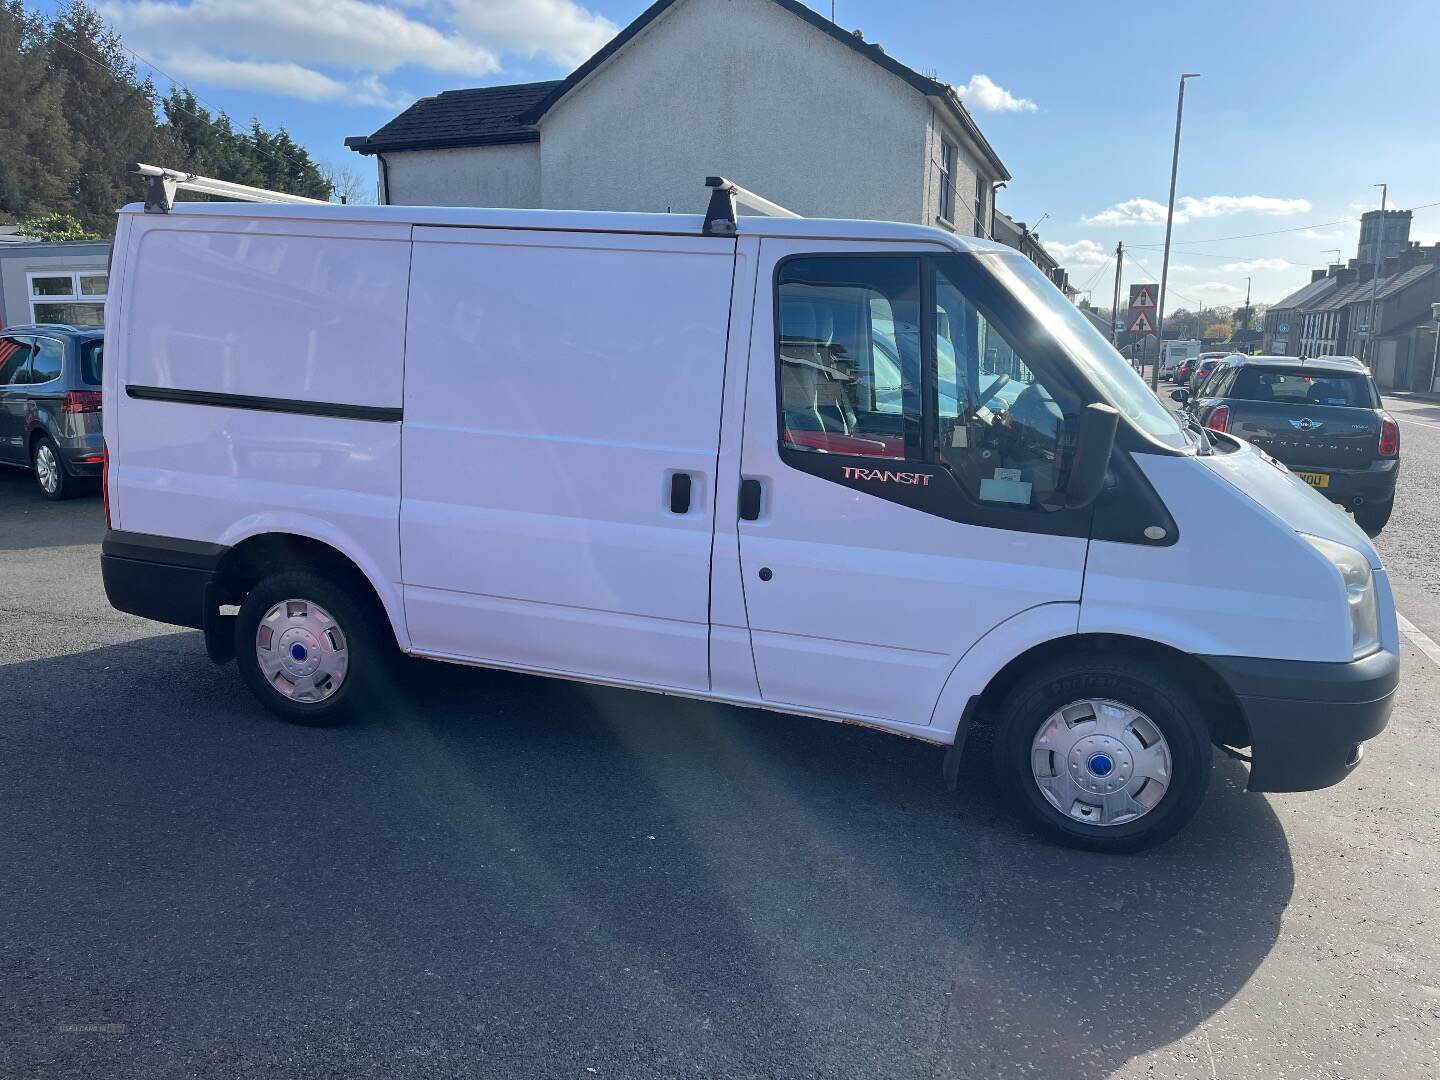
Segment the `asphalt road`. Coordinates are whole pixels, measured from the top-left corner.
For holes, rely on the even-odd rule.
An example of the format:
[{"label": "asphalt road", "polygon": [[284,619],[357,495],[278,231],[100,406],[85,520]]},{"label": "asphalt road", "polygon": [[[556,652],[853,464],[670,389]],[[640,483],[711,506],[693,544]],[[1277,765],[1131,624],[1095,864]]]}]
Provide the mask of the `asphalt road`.
[{"label": "asphalt road", "polygon": [[[21,475],[0,472],[0,1077],[651,1077],[1434,1078],[1440,1056],[1440,743],[1434,729],[1440,669],[1407,643],[1399,708],[1356,775],[1332,791],[1288,796],[1245,795],[1243,765],[1219,759],[1208,799],[1190,829],[1157,851],[1124,859],[1068,852],[1035,840],[999,809],[980,754],[966,762],[959,799],[944,792],[936,749],[856,728],[539,679],[416,663],[384,720],[330,732],[287,727],[259,710],[231,667],[211,666],[198,636],[118,614],[106,607],[98,576],[99,500],[45,504]],[[1401,505],[1381,542],[1409,617],[1440,639],[1440,581],[1436,553],[1440,407],[1408,403]]]}]

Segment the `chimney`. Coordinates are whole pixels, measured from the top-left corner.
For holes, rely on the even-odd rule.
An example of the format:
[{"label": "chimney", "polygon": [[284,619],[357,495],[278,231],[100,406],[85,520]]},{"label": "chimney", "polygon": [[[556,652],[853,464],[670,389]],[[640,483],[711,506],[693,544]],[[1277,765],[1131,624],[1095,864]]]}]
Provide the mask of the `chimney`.
[{"label": "chimney", "polygon": [[1312,283],[1328,276],[1329,270],[1325,268],[1313,269],[1311,281]]}]

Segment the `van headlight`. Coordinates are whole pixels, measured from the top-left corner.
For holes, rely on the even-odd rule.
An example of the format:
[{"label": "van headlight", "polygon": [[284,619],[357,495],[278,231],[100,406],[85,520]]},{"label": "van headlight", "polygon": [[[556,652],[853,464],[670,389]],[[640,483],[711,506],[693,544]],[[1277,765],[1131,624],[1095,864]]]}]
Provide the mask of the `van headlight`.
[{"label": "van headlight", "polygon": [[1372,569],[1363,553],[1345,545],[1316,536],[1301,533],[1302,538],[1323,555],[1339,573],[1344,584],[1352,630],[1353,655],[1358,658],[1379,648],[1378,611]]}]

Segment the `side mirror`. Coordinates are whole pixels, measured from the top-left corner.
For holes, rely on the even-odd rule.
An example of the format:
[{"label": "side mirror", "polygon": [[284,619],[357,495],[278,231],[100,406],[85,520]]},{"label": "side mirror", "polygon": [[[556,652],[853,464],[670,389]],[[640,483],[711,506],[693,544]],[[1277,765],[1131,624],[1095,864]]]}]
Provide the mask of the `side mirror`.
[{"label": "side mirror", "polygon": [[1084,409],[1080,420],[1073,463],[1066,488],[1066,505],[1071,508],[1086,508],[1097,499],[1103,489],[1115,441],[1120,413],[1110,405],[1093,402]]},{"label": "side mirror", "polygon": [[1192,396],[1188,389],[1181,387],[1172,390],[1169,395],[1172,400],[1182,405],[1188,402]]}]

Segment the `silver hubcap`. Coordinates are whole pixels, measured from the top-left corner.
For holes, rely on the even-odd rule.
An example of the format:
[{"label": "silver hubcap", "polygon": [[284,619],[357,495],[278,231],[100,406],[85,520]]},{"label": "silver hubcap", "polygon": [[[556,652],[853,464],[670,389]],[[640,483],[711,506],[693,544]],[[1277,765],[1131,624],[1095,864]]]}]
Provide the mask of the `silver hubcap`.
[{"label": "silver hubcap", "polygon": [[1136,820],[1156,808],[1170,785],[1172,762],[1168,744],[1158,727],[1144,713],[1121,703],[1101,698],[1072,702],[1053,713],[1040,728],[1032,742],[1031,760],[1034,779],[1048,802],[1067,817],[1088,825],[1113,826]]},{"label": "silver hubcap", "polygon": [[256,653],[260,669],[275,690],[290,700],[306,703],[322,702],[337,692],[343,683],[348,667],[348,651],[343,633],[333,617],[319,606],[307,600],[291,599],[273,605],[261,620],[256,633]]},{"label": "silver hubcap", "polygon": [[37,478],[44,491],[52,494],[58,489],[60,481],[59,471],[60,466],[53,448],[47,443],[42,443],[37,449],[35,457],[35,466]]}]

